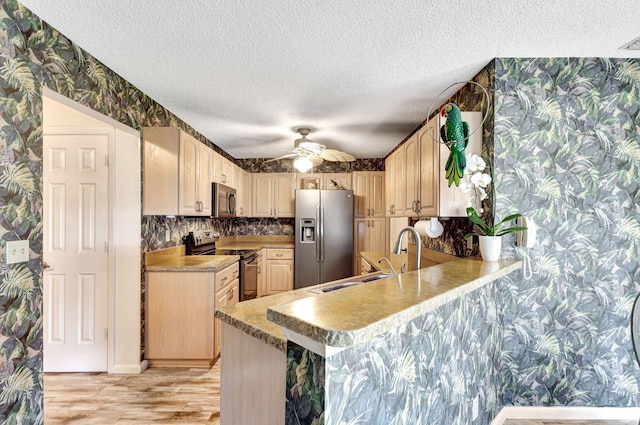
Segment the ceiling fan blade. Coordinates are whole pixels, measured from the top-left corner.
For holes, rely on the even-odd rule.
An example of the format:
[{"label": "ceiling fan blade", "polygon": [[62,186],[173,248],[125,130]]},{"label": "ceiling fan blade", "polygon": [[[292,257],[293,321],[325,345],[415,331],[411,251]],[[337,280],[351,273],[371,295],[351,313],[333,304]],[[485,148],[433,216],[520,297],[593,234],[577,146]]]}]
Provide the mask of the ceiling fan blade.
[{"label": "ceiling fan blade", "polygon": [[348,162],[355,161],[355,157],[347,153],[333,149],[326,149],[320,154],[324,160],[338,162]]},{"label": "ceiling fan blade", "polygon": [[271,162],[283,159],[292,158],[294,158],[298,156],[298,154],[296,153],[292,153],[290,154],[284,155],[276,158],[272,158],[264,161],[264,163]]},{"label": "ceiling fan blade", "polygon": [[307,155],[307,157],[311,162],[314,167],[319,165],[325,160],[319,155]]}]

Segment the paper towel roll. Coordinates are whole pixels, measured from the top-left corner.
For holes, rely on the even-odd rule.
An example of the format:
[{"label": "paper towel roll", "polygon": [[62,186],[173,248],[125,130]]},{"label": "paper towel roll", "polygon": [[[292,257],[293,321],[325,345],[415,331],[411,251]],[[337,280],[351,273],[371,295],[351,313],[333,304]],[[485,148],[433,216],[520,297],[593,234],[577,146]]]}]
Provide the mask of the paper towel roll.
[{"label": "paper towel roll", "polygon": [[414,226],[418,232],[422,237],[427,236],[431,238],[436,238],[442,235],[444,230],[442,224],[439,222],[437,217],[434,217],[429,220],[421,220],[416,222]]}]

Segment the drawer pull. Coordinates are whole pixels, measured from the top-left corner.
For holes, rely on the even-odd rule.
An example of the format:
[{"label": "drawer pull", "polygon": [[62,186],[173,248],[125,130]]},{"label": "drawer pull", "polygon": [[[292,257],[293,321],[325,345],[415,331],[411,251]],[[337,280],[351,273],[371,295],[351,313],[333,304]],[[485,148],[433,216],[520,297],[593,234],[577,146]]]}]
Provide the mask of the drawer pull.
[{"label": "drawer pull", "polygon": [[228,276],[224,276],[221,280],[221,283],[223,283],[227,281],[228,280]]},{"label": "drawer pull", "polygon": [[277,252],[276,257],[281,257],[284,255],[282,253],[278,253]]},{"label": "drawer pull", "polygon": [[233,296],[233,289],[234,288],[228,290],[228,300],[232,300]]}]

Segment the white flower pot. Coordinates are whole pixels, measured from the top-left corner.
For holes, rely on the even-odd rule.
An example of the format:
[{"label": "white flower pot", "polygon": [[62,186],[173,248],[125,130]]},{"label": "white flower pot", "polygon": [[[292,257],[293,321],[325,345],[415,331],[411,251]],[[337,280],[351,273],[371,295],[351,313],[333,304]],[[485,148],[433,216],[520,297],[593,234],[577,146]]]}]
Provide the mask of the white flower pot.
[{"label": "white flower pot", "polygon": [[484,261],[498,261],[501,253],[502,241],[502,236],[479,236],[480,253]]}]

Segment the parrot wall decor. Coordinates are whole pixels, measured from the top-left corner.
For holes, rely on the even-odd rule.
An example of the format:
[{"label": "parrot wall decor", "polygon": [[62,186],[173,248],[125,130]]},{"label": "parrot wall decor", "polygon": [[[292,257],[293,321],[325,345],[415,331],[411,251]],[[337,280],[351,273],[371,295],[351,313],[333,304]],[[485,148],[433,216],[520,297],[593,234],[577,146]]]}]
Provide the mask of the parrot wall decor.
[{"label": "parrot wall decor", "polygon": [[462,120],[460,110],[458,106],[452,103],[449,103],[442,107],[440,112],[442,116],[446,116],[445,124],[440,127],[440,134],[443,141],[450,149],[450,154],[445,166],[445,176],[448,181],[448,185],[450,188],[453,182],[458,187],[464,174],[464,170],[466,166],[465,149],[469,141],[470,132],[468,123]]}]

